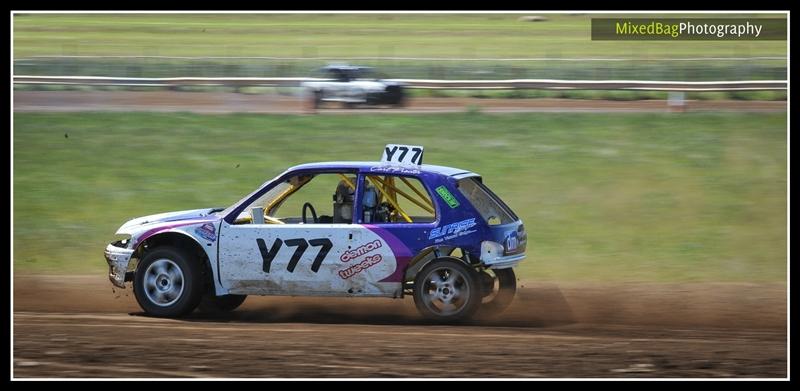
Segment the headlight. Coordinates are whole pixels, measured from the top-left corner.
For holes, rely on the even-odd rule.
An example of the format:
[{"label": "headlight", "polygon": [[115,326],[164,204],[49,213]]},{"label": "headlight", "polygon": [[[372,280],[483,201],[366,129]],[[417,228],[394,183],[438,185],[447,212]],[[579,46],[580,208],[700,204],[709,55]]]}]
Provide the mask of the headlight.
[{"label": "headlight", "polygon": [[110,244],[116,247],[124,248],[128,248],[130,244],[131,240],[131,235],[116,235],[115,240]]}]

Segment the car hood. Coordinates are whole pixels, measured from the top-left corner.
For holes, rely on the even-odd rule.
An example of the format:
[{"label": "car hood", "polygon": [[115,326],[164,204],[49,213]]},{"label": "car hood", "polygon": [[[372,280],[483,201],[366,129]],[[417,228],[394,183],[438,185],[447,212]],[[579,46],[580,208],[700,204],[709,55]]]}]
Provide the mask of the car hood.
[{"label": "car hood", "polygon": [[221,210],[221,208],[207,208],[200,209],[180,211],[163,213],[140,217],[131,220],[125,223],[117,230],[117,234],[124,234],[133,235],[144,230],[149,230],[160,225],[166,225],[170,223],[185,221],[209,221],[218,220],[217,216],[210,214],[216,210]]}]

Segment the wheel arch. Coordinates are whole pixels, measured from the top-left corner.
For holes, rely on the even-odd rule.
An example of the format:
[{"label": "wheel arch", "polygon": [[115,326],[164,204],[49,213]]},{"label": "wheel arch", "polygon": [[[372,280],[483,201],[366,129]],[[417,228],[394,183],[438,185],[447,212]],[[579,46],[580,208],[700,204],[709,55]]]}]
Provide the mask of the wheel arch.
[{"label": "wheel arch", "polygon": [[[474,266],[469,261],[468,252],[458,246],[446,245],[435,245],[424,248],[411,260],[406,268],[404,275],[404,282],[408,282],[413,281],[419,271],[423,269],[427,264],[436,259],[445,257],[457,259],[468,266]],[[451,255],[456,250],[460,250],[462,255],[461,257]]]},{"label": "wheel arch", "polygon": [[181,249],[194,256],[192,259],[196,261],[202,262],[203,269],[204,290],[216,289],[215,271],[211,263],[211,255],[195,238],[188,234],[180,231],[164,231],[151,236],[145,240],[138,244],[134,252],[134,257],[140,260],[145,256],[147,252],[160,247],[167,246],[175,247]]}]

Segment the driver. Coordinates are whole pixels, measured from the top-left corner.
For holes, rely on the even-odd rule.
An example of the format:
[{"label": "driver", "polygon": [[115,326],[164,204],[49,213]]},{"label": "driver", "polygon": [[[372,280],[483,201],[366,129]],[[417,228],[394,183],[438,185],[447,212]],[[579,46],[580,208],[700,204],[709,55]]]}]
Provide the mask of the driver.
[{"label": "driver", "polygon": [[[352,223],[353,215],[353,210],[354,192],[345,180],[341,180],[337,186],[333,198],[334,203],[333,204],[334,213],[333,218],[333,223]],[[350,179],[351,183],[355,183],[355,178],[347,178]]]}]

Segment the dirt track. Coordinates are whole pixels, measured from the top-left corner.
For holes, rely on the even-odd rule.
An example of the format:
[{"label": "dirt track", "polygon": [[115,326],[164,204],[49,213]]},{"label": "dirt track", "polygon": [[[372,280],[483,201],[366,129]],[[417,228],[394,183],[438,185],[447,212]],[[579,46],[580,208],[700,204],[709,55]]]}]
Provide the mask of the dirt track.
[{"label": "dirt track", "polygon": [[[233,93],[182,92],[168,91],[143,92],[123,91],[114,92],[104,91],[80,92],[76,91],[14,91],[14,112],[136,111],[218,113],[242,112],[247,113],[299,114],[312,113],[300,97],[284,95],[252,95]],[[364,107],[353,109],[343,109],[338,105],[330,103],[315,112],[323,114],[428,113],[463,112],[469,110],[478,110],[491,113],[532,112],[670,112],[670,108],[664,100],[621,101],[599,100],[541,99],[491,99],[469,98],[413,98],[406,108]],[[786,112],[787,101],[688,101],[683,111]]]},{"label": "dirt track", "polygon": [[456,326],[427,325],[415,312],[412,300],[249,297],[243,306],[229,316],[216,318],[195,314],[181,321],[143,317],[130,291],[113,292],[104,276],[16,276],[14,290],[14,377],[503,377],[787,377],[786,292],[785,285],[725,284],[621,284],[612,286],[545,283],[524,283],[512,307],[500,318]]}]

